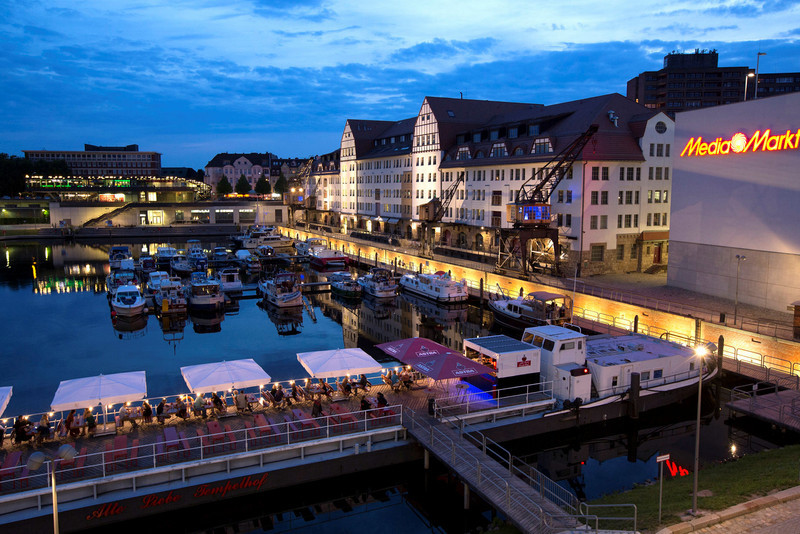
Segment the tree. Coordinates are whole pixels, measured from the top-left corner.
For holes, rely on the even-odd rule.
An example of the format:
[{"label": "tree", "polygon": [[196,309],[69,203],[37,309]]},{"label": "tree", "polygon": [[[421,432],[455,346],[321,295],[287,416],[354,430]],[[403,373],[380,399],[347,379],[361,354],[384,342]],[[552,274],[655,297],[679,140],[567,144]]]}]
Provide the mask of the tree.
[{"label": "tree", "polygon": [[221,197],[231,193],[233,190],[227,178],[228,177],[223,176],[218,183],[216,187],[216,191],[217,195]]},{"label": "tree", "polygon": [[286,192],[287,182],[285,175],[282,172],[280,176],[276,182],[274,188],[275,193],[282,194]]},{"label": "tree", "polygon": [[242,174],[236,184],[235,189],[236,193],[243,195],[247,194],[251,191],[251,186],[244,174]]},{"label": "tree", "polygon": [[255,190],[257,194],[262,195],[269,195],[271,192],[271,185],[268,179],[263,175],[262,175],[257,182],[255,186]]}]

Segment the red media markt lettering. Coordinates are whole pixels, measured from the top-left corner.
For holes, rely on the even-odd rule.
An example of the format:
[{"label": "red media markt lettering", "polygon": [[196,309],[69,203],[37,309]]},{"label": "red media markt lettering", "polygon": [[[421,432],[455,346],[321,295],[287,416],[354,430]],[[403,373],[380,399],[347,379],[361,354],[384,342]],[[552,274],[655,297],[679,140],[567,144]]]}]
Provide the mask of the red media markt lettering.
[{"label": "red media markt lettering", "polygon": [[681,157],[698,156],[712,156],[727,155],[731,153],[739,153],[772,152],[784,150],[796,150],[800,145],[800,128],[793,132],[787,129],[785,133],[775,134],[769,129],[756,131],[749,139],[743,132],[736,132],[730,139],[717,138],[710,142],[705,141],[702,136],[692,137],[687,143],[681,153]]}]

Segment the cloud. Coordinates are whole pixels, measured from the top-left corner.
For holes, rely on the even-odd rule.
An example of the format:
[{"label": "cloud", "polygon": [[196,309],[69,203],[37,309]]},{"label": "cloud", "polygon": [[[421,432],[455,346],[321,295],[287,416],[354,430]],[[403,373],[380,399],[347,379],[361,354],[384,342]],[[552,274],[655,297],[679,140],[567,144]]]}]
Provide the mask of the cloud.
[{"label": "cloud", "polygon": [[410,47],[399,49],[390,55],[389,60],[395,62],[416,61],[437,58],[444,58],[465,53],[474,54],[479,54],[488,51],[498,42],[495,38],[488,37],[467,41],[445,40],[437,38],[432,41],[428,42],[419,43]]}]

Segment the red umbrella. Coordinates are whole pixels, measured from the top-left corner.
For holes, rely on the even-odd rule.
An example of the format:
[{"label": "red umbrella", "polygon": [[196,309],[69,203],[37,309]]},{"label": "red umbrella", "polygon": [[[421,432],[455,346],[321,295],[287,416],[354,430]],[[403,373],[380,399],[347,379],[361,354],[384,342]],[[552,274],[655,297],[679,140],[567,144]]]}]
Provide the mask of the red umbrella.
[{"label": "red umbrella", "polygon": [[447,379],[458,379],[487,374],[494,373],[493,369],[478,363],[454,352],[448,352],[448,353],[432,355],[428,357],[421,357],[405,362],[412,366],[415,370],[427,376],[436,381]]},{"label": "red umbrella", "polygon": [[380,344],[376,346],[389,355],[405,363],[409,363],[413,360],[421,357],[424,358],[439,354],[456,353],[453,350],[434,341],[424,338],[408,338],[406,339]]}]

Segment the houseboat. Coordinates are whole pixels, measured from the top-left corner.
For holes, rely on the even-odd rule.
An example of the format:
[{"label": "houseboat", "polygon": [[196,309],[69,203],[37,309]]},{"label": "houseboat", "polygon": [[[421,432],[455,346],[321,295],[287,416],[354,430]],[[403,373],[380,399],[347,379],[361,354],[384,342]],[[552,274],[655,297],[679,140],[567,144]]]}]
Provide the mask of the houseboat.
[{"label": "houseboat", "polygon": [[539,383],[543,390],[552,390],[553,405],[524,424],[538,425],[536,432],[550,432],[628,416],[635,418],[641,413],[678,402],[696,394],[701,372],[703,381],[711,380],[718,372],[714,358],[706,358],[701,366],[698,354],[717,348],[704,346],[697,349],[674,342],[637,333],[614,337],[609,335],[590,336],[561,326],[547,325],[526,328],[520,341],[503,335],[466,339],[464,345],[465,355],[496,369],[497,389],[512,391],[526,385]]},{"label": "houseboat", "polygon": [[488,306],[493,313],[495,322],[520,331],[532,326],[554,325],[561,326],[570,320],[572,315],[572,299],[565,295],[544,291],[530,292],[525,297],[515,298],[509,298],[502,295],[498,298],[489,301]]},{"label": "houseboat", "polygon": [[360,277],[357,280],[362,289],[363,293],[376,298],[392,298],[396,296],[398,286],[389,270],[384,268],[373,268],[370,273]]},{"label": "houseboat", "polygon": [[279,307],[284,307],[303,306],[304,303],[299,283],[295,274],[287,272],[282,272],[277,274],[272,278],[259,281],[258,286],[259,290],[263,296],[263,300],[269,304]]},{"label": "houseboat", "polygon": [[327,239],[316,237],[311,237],[303,241],[299,241],[294,244],[294,246],[299,256],[310,258],[314,250],[327,249]]},{"label": "houseboat", "polygon": [[179,314],[187,312],[187,301],[182,282],[179,277],[171,277],[159,283],[158,290],[153,294],[153,298],[156,309],[163,314]]},{"label": "houseboat", "polygon": [[185,250],[179,250],[170,260],[170,269],[174,274],[181,275],[188,275],[193,271],[193,267],[189,259],[185,254]]},{"label": "houseboat", "polygon": [[465,283],[452,280],[449,274],[442,271],[432,274],[419,274],[415,273],[403,275],[399,281],[399,286],[404,290],[436,301],[440,303],[459,302],[467,301],[468,295]]},{"label": "houseboat", "polygon": [[112,298],[120,286],[133,285],[139,288],[140,282],[135,272],[131,269],[119,269],[111,272],[106,278],[107,295]]},{"label": "houseboat", "polygon": [[220,285],[220,289],[223,293],[230,294],[241,294],[243,286],[240,276],[240,271],[238,267],[227,267],[217,271],[216,279]]}]

